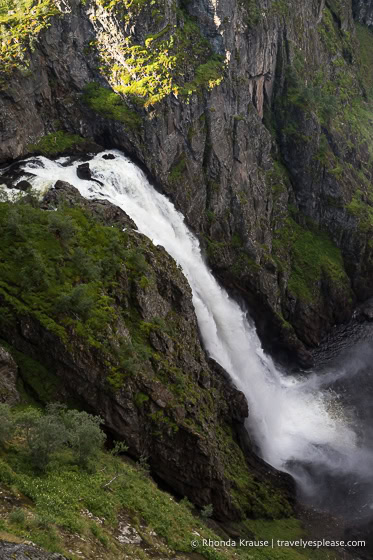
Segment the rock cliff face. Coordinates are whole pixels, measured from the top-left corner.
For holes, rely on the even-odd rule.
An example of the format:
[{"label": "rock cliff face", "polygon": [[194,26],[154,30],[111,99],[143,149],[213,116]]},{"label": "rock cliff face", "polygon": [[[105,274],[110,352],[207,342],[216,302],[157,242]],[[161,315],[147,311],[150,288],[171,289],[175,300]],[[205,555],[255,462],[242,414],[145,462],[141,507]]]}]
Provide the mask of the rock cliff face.
[{"label": "rock cliff face", "polygon": [[361,23],[368,26],[373,27],[373,4],[371,0],[353,0],[353,13],[355,18]]},{"label": "rock cliff face", "polygon": [[[33,151],[56,153],[60,150],[60,130],[66,131],[71,150],[82,141],[76,135],[124,150],[145,168],[155,183],[169,195],[201,238],[211,265],[221,280],[248,303],[266,347],[286,353],[306,365],[312,364],[310,352],[334,324],[350,318],[355,302],[372,296],[372,263],[369,236],[373,223],[369,187],[372,169],[369,143],[372,137],[371,106],[367,93],[369,84],[361,77],[359,55],[362,49],[356,38],[351,1],[321,0],[281,2],[269,0],[169,0],[129,2],[124,1],[105,2],[70,0],[56,3],[59,14],[51,17],[16,70],[3,69],[7,82],[0,93],[0,159],[6,161]],[[372,10],[369,2],[353,2],[355,18],[369,24]]]},{"label": "rock cliff face", "polygon": [[0,347],[0,402],[8,403],[12,405],[18,403],[20,399],[16,386],[17,380],[17,366],[12,357],[4,348]]}]

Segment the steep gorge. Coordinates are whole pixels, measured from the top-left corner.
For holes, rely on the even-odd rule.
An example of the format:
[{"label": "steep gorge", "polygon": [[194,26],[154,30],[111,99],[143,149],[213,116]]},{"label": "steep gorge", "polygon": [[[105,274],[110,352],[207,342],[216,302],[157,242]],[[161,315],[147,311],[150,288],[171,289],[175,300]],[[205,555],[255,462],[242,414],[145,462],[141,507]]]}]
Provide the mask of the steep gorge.
[{"label": "steep gorge", "polygon": [[[371,226],[371,181],[369,76],[361,71],[359,48],[350,1],[274,2],[268,1],[170,2],[70,2],[55,3],[60,14],[52,15],[33,43],[19,69],[5,68],[1,98],[1,157],[3,162],[44,148],[58,152],[58,139],[52,135],[38,145],[41,137],[60,130],[93,140],[104,146],[120,148],[140,162],[160,188],[169,195],[204,243],[207,257],[218,278],[247,302],[266,346],[306,366],[312,363],[310,349],[318,345],[332,325],[351,317],[355,302],[370,297],[371,251],[369,240]],[[367,4],[354,3],[355,16],[365,22]],[[372,48],[369,37],[364,48]],[[112,86],[119,94],[109,93]]]},{"label": "steep gorge", "polygon": [[[209,264],[220,281],[249,308],[266,348],[282,360],[306,367],[312,366],[312,352],[335,324],[349,320],[357,304],[371,297],[373,205],[372,181],[372,74],[370,57],[373,53],[372,2],[336,0],[166,0],[148,1],[44,0],[26,22],[31,32],[24,34],[24,22],[14,25],[12,10],[1,16],[0,103],[0,162],[6,165],[29,154],[83,154],[115,147],[130,155],[184,215],[201,240]],[[105,286],[105,297],[113,298],[116,317],[106,334],[118,352],[108,364],[107,353],[83,321],[68,320],[64,339],[48,313],[42,318],[23,306],[25,286],[17,286],[20,301],[14,302],[14,286],[2,287],[0,336],[16,360],[28,391],[41,402],[58,398],[101,414],[112,436],[127,439],[132,457],[150,456],[153,473],[180,495],[188,495],[199,507],[212,503],[216,517],[225,520],[244,516],[283,517],[292,512],[293,484],[257,458],[242,426],[248,410],[243,396],[229,384],[222,370],[206,357],[200,343],[188,285],[172,259],[131,230],[126,248],[142,254],[146,260],[127,259],[117,287]],[[67,184],[57,184],[44,200],[44,211],[61,204],[86,208],[107,225],[133,228],[129,218],[103,202],[87,203]],[[127,340],[143,368],[129,363]],[[12,168],[3,180],[10,187],[13,183]],[[15,364],[10,360],[6,370],[11,376]]]}]

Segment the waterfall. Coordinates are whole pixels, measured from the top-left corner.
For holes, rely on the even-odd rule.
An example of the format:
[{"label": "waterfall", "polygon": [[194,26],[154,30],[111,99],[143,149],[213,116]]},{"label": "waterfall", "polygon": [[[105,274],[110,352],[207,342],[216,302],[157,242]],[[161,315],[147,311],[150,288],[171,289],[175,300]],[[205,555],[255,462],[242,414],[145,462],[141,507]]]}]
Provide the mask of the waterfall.
[{"label": "waterfall", "polygon": [[[154,244],[163,246],[180,266],[192,289],[194,305],[203,342],[208,353],[229,373],[235,384],[246,395],[250,412],[247,427],[258,446],[263,459],[278,469],[290,472],[303,484],[303,488],[311,493],[316,491],[317,481],[307,473],[309,464],[332,474],[336,472],[364,476],[366,466],[372,463],[371,457],[361,446],[351,418],[345,411],[334,391],[330,391],[331,377],[347,375],[348,371],[342,370],[321,376],[314,373],[301,377],[287,375],[277,369],[271,358],[264,353],[255,330],[244,311],[217,282],[204,262],[198,241],[185,224],[183,217],[168,199],[153,188],[142,171],[119,151],[111,150],[104,153],[113,155],[115,159],[104,159],[102,152],[90,160],[91,175],[100,182],[81,180],[75,175],[79,162],[72,162],[67,158],[51,161],[43,157],[31,158],[23,163],[24,170],[35,175],[33,187],[40,190],[46,189],[57,180],[66,181],[76,187],[85,198],[105,199],[120,207],[133,219],[139,231],[151,239]],[[298,465],[307,465],[302,470]]]}]

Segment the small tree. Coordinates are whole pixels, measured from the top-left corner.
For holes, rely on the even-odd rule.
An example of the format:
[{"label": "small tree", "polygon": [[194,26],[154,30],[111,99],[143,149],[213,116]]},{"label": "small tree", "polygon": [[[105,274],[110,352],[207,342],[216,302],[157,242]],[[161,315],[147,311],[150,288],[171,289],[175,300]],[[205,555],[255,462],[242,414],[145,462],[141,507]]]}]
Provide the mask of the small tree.
[{"label": "small tree", "polygon": [[53,453],[62,449],[66,443],[68,438],[67,429],[59,416],[48,414],[39,418],[31,432],[29,442],[28,441],[31,459],[35,467],[43,471],[46,469]]},{"label": "small tree", "polygon": [[201,517],[205,518],[205,519],[209,518],[213,516],[213,505],[211,504],[207,504],[209,505],[204,506],[201,511]]},{"label": "small tree", "polygon": [[33,407],[29,407],[17,413],[15,417],[15,423],[16,427],[22,431],[25,435],[27,444],[30,445],[31,439],[32,431],[36,426],[41,416],[41,411]]},{"label": "small tree", "polygon": [[11,413],[9,405],[0,402],[0,445],[4,445],[5,442],[12,438],[14,431],[14,422],[11,416]]},{"label": "small tree", "polygon": [[94,281],[99,279],[101,275],[101,271],[99,263],[95,263],[91,256],[81,247],[77,247],[74,251],[72,258],[72,264],[82,277],[88,281]]},{"label": "small tree", "polygon": [[99,416],[94,416],[87,413],[74,410],[70,410],[65,414],[64,418],[68,433],[68,442],[73,452],[75,461],[81,466],[85,468],[90,468],[94,460],[97,456],[105,441],[106,436],[99,426],[104,422]]},{"label": "small tree", "polygon": [[[67,410],[66,405],[58,403],[48,404],[44,415],[38,410],[30,407],[20,412],[15,415],[15,424],[25,438],[31,461],[35,468],[45,471],[54,455],[60,452],[68,450],[70,459],[72,454],[72,459],[79,465],[86,468],[91,468],[96,457],[104,442],[106,437],[100,426],[103,421],[100,417],[91,415],[85,412],[80,412],[76,410]],[[9,424],[10,414],[8,405],[0,405],[0,443],[2,442],[1,435]],[[12,433],[10,427],[7,433]]]},{"label": "small tree", "polygon": [[80,284],[73,289],[70,293],[62,294],[58,299],[56,303],[57,311],[61,312],[67,315],[79,317],[85,321],[90,315],[95,303],[89,292],[89,287],[84,284]]},{"label": "small tree", "polygon": [[71,217],[64,215],[58,211],[56,212],[51,212],[48,217],[48,227],[49,231],[55,235],[61,242],[63,244],[67,243],[76,233],[75,226]]}]

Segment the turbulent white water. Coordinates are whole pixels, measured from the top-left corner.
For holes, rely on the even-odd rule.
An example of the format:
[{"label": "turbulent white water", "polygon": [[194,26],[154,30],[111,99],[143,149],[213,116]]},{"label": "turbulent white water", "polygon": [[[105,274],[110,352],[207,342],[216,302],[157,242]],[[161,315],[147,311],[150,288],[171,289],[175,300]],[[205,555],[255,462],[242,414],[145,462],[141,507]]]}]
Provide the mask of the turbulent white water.
[{"label": "turbulent white water", "polygon": [[248,321],[246,314],[227,294],[218,284],[204,263],[198,241],[185,225],[183,217],[165,197],[154,190],[142,172],[129,160],[117,151],[109,151],[116,159],[104,160],[101,153],[89,162],[94,177],[104,184],[80,180],[76,174],[77,163],[68,164],[64,159],[54,162],[42,157],[25,162],[24,169],[36,175],[33,186],[39,189],[46,189],[57,180],[66,181],[78,188],[84,197],[106,199],[125,210],[134,221],[140,231],[158,245],[162,245],[181,267],[192,288],[194,304],[203,341],[209,354],[228,371],[238,388],[244,392],[248,400],[250,412],[248,428],[258,444],[262,457],[275,467],[292,472],[291,465],[297,462],[316,464],[335,471],[342,470],[347,473],[356,471],[357,456],[362,460],[356,434],[346,418],[334,394],[322,388],[327,385],[327,380],[315,375],[300,379],[284,375],[278,371],[269,357],[264,354],[255,330]]}]

